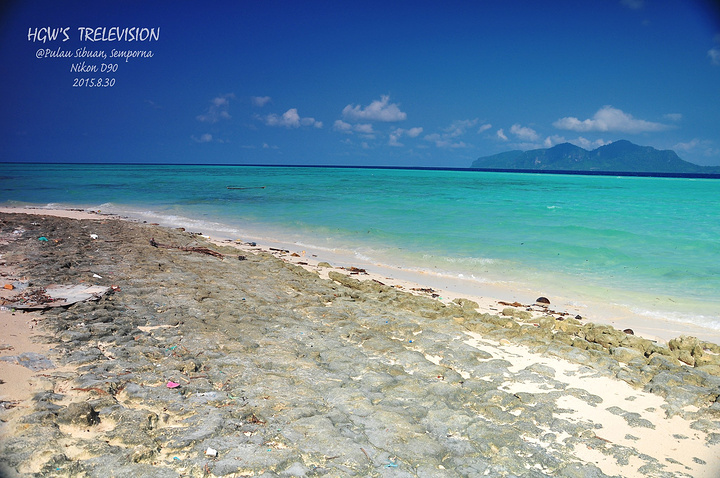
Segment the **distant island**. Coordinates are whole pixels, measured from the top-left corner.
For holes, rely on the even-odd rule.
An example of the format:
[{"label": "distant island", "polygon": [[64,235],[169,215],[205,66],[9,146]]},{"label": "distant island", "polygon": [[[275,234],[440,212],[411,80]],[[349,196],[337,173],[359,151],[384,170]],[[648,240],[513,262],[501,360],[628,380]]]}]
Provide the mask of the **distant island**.
[{"label": "distant island", "polygon": [[626,140],[620,140],[590,151],[569,143],[562,143],[550,148],[525,151],[515,150],[479,158],[472,163],[471,169],[481,169],[538,172],[544,171],[551,172],[598,172],[659,174],[720,174],[720,167],[709,167],[697,165],[683,160],[672,150],[658,150],[652,147],[636,145]]}]

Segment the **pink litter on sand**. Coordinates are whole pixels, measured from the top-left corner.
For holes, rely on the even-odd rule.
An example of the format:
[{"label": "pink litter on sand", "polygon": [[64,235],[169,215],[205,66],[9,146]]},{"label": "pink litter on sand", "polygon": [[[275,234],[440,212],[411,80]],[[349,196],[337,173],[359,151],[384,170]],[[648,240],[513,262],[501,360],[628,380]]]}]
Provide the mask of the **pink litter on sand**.
[{"label": "pink litter on sand", "polygon": [[167,386],[169,388],[176,388],[180,386],[180,384],[172,381],[168,381]]}]

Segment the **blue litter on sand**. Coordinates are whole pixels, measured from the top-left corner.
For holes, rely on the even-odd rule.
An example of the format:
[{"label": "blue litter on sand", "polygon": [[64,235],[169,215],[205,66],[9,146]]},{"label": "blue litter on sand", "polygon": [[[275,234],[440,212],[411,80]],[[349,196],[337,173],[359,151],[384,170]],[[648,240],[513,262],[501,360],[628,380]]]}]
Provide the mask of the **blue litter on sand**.
[{"label": "blue litter on sand", "polygon": [[48,242],[49,241],[47,237],[42,236],[37,239],[40,241]]}]

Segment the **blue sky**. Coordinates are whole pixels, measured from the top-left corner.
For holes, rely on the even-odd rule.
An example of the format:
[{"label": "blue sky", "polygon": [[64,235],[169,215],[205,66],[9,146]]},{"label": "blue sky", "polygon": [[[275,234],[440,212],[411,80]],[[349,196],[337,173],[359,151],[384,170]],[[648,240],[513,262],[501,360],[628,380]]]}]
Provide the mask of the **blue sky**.
[{"label": "blue sky", "polygon": [[[468,167],[478,157],[515,149],[536,149],[568,141],[590,150],[621,138],[660,149],[674,149],[682,159],[704,165],[720,165],[720,10],[714,2],[696,0],[410,1],[382,2],[370,1],[86,2],[30,0],[4,7],[0,21],[2,116],[0,121],[1,161],[379,165],[398,166]],[[152,58],[47,58],[46,50],[76,53],[81,48],[110,55],[113,49],[152,51]],[[144,28],[160,30],[157,41],[102,41],[102,28]],[[115,72],[84,73],[70,70],[84,60],[86,65],[118,64]],[[115,84],[105,87],[74,87],[75,79],[96,78]],[[42,42],[44,28],[61,28],[69,37]],[[99,41],[81,40],[79,27],[88,28]]]}]

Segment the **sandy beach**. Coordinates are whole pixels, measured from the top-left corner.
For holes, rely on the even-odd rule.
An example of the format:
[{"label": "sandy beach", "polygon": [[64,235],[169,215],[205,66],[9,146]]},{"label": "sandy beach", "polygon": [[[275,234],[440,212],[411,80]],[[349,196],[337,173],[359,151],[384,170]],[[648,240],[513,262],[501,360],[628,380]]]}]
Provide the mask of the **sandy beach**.
[{"label": "sandy beach", "polygon": [[[315,252],[251,243],[245,239],[212,239],[193,233],[86,211],[18,210],[3,208],[0,217],[0,476],[412,476],[717,477],[720,471],[720,346],[692,329],[648,323],[613,324],[634,330],[631,334],[550,304],[516,301],[511,297],[482,297],[409,280],[403,273],[337,264]],[[55,286],[98,286],[97,296],[62,306],[45,294]]]}]

